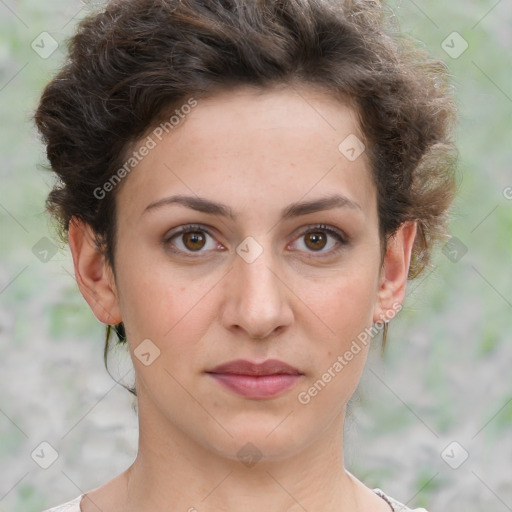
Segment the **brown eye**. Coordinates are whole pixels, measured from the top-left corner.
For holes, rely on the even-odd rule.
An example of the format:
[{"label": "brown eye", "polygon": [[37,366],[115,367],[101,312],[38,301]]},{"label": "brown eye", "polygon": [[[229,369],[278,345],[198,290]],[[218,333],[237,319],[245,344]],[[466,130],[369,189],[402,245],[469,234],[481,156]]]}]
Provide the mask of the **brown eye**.
[{"label": "brown eye", "polygon": [[206,242],[205,235],[198,231],[193,231],[191,232],[187,232],[182,234],[182,239],[184,244],[186,248],[192,251],[196,251],[202,249]]},{"label": "brown eye", "polygon": [[348,245],[348,238],[337,229],[321,224],[322,225],[312,226],[309,230],[305,231],[295,240],[294,245],[296,246],[293,250],[298,250],[306,254],[306,256],[313,256],[318,257],[334,255]]},{"label": "brown eye", "polygon": [[183,225],[178,231],[171,235],[164,238],[163,243],[165,247],[175,253],[182,255],[187,256],[197,253],[198,256],[202,254],[209,253],[213,250],[221,248],[220,244],[214,238],[207,230],[199,225]]},{"label": "brown eye", "polygon": [[305,242],[307,247],[313,250],[320,250],[324,248],[327,243],[327,237],[325,233],[318,231],[314,231],[306,234],[305,237]]}]

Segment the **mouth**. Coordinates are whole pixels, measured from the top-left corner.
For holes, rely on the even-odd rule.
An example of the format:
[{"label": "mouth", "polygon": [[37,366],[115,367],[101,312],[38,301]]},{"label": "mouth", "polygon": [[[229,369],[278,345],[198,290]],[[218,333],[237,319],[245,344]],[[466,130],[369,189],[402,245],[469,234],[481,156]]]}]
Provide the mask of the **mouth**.
[{"label": "mouth", "polygon": [[271,359],[259,364],[244,360],[238,360],[223,364],[206,373],[228,390],[246,398],[261,399],[271,398],[280,395],[295,385],[302,379],[303,375],[298,369],[281,361],[275,359]]}]

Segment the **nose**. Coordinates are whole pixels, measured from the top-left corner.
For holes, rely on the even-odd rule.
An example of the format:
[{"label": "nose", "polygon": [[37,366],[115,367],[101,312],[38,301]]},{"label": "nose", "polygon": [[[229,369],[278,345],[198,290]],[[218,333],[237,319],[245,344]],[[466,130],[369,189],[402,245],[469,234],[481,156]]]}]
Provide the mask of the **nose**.
[{"label": "nose", "polygon": [[230,330],[243,330],[246,336],[255,339],[264,339],[282,330],[293,322],[293,312],[289,301],[291,292],[274,258],[270,249],[265,248],[261,254],[253,261],[249,262],[237,255],[229,276],[229,282],[225,286],[225,302],[223,310],[223,324]]}]

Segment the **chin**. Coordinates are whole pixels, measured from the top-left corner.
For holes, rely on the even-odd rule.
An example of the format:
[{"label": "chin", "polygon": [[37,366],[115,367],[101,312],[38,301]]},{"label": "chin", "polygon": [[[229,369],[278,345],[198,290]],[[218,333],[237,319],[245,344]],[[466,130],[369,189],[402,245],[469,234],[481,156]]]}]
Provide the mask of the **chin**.
[{"label": "chin", "polygon": [[290,433],[290,425],[284,428],[284,425],[278,426],[283,418],[273,422],[271,426],[268,422],[262,421],[258,423],[252,422],[243,427],[239,423],[238,428],[225,425],[233,437],[223,436],[218,443],[213,443],[211,438],[205,443],[207,448],[224,458],[231,460],[237,460],[248,467],[251,467],[257,463],[261,463],[284,460],[300,453],[308,443],[307,436],[301,441],[296,432]]}]

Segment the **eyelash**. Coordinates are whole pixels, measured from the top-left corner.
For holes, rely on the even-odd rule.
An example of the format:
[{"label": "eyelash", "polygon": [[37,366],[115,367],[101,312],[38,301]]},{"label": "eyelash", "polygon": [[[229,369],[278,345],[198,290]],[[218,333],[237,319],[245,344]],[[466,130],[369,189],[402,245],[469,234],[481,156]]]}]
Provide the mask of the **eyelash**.
[{"label": "eyelash", "polygon": [[[322,224],[318,224],[309,227],[304,231],[300,233],[297,239],[302,237],[312,232],[319,231],[324,231],[337,239],[339,244],[337,247],[326,252],[318,251],[319,252],[310,251],[310,255],[306,257],[319,257],[316,255],[324,255],[331,256],[336,254],[342,250],[348,243],[347,237],[340,231]],[[197,231],[207,233],[210,237],[214,238],[213,234],[206,227],[199,224],[190,224],[180,227],[178,231],[169,236],[164,239],[164,246],[169,247],[172,252],[194,258],[194,253],[199,254],[206,251],[184,251],[180,249],[177,249],[170,243],[172,239],[186,233]]]}]

